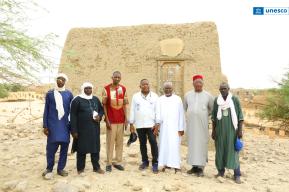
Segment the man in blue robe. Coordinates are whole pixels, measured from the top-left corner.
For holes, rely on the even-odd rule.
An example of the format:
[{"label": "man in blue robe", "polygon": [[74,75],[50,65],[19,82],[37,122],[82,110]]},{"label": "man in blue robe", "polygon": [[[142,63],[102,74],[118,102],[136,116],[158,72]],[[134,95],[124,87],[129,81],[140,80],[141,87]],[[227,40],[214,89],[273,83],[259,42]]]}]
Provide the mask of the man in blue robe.
[{"label": "man in blue robe", "polygon": [[69,118],[70,104],[73,98],[72,94],[69,90],[65,89],[65,84],[69,78],[64,74],[58,74],[57,76],[55,88],[47,92],[45,100],[45,105],[43,119],[43,131],[47,138],[46,152],[47,164],[46,170],[43,172],[42,176],[47,179],[51,179],[52,173],[53,168],[55,160],[55,155],[60,145],[60,152],[57,170],[57,174],[62,176],[66,176],[69,174],[64,170],[66,163],[67,159],[67,155],[70,138]]}]

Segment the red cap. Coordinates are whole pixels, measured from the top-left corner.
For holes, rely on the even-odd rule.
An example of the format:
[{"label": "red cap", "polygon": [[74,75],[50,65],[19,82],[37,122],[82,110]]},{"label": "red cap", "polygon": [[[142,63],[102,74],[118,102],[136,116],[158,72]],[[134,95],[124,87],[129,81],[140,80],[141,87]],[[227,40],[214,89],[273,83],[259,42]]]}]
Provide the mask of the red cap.
[{"label": "red cap", "polygon": [[202,79],[203,81],[203,76],[201,75],[194,75],[192,78],[194,82],[196,79]]}]

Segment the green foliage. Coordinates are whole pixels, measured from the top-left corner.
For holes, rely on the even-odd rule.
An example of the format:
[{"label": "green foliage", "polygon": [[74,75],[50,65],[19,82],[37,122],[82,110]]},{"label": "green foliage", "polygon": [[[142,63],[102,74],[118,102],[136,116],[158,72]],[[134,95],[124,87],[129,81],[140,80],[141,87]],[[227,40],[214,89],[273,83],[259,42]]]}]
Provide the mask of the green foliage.
[{"label": "green foliage", "polygon": [[0,84],[0,98],[3,98],[8,96],[8,92],[4,85],[2,84]]},{"label": "green foliage", "polygon": [[29,19],[26,14],[27,10],[32,10],[33,7],[39,8],[33,1],[24,0],[20,1],[12,0],[0,0],[0,14],[1,12],[0,21],[0,80],[8,82],[27,81],[29,82],[37,80],[36,75],[40,70],[47,69],[51,65],[51,61],[44,53],[48,52],[56,44],[52,43],[56,35],[52,34],[49,34],[44,37],[40,38],[31,36],[27,33],[26,24]]},{"label": "green foliage", "polygon": [[6,90],[10,92],[13,92],[24,91],[25,89],[21,84],[15,83],[10,84],[4,83],[6,84],[3,84]]},{"label": "green foliage", "polygon": [[23,91],[25,90],[25,86],[24,88],[21,84],[15,83],[10,84],[6,83],[3,83],[5,84],[0,84],[0,98],[2,98],[7,97],[9,92],[14,92]]},{"label": "green foliage", "polygon": [[270,90],[269,94],[267,97],[267,103],[263,108],[261,113],[260,114],[262,118],[265,118],[272,121],[280,121],[285,128],[288,129],[289,127],[289,71],[282,80],[280,84],[280,88]]},{"label": "green foliage", "polygon": [[17,83],[10,83],[12,84],[6,83],[2,83],[4,84],[0,84],[0,98],[3,98],[8,96],[9,92],[12,92],[25,91],[25,86],[24,88],[21,84]]}]

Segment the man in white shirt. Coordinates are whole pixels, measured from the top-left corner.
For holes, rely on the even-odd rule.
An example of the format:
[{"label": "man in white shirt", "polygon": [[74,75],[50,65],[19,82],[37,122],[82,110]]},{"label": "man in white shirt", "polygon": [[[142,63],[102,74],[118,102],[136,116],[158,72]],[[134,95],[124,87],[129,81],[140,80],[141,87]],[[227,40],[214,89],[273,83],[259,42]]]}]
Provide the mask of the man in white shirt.
[{"label": "man in white shirt", "polygon": [[156,116],[155,112],[156,110],[156,102],[158,98],[158,95],[150,90],[149,81],[146,79],[142,79],[140,82],[140,87],[141,91],[134,94],[132,98],[131,106],[130,111],[130,131],[133,132],[137,131],[140,143],[140,149],[142,157],[142,163],[139,167],[140,170],[143,170],[149,167],[149,162],[147,152],[147,148],[146,144],[148,139],[151,146],[152,160],[152,170],[154,173],[158,173],[158,148],[157,144],[156,137],[153,133],[154,126],[156,122],[155,120]]}]

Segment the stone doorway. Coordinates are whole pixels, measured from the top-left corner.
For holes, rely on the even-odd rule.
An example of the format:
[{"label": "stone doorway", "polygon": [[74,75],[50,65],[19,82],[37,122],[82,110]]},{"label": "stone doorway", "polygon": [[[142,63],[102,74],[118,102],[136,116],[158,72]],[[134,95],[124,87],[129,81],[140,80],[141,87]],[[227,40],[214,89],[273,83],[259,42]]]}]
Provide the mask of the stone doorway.
[{"label": "stone doorway", "polygon": [[159,81],[158,88],[158,93],[159,95],[163,95],[163,86],[164,82],[169,81],[173,83],[174,91],[175,94],[181,97],[183,97],[183,61],[159,61],[158,74],[158,83]]}]

